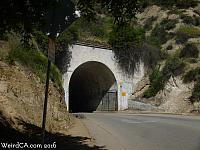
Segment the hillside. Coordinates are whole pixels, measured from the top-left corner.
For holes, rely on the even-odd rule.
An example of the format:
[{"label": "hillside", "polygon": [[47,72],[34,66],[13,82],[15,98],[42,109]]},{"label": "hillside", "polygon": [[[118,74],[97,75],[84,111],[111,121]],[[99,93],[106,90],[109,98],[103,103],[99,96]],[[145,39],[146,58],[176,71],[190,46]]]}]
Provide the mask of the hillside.
[{"label": "hillside", "polygon": [[[43,62],[41,58],[45,57],[41,55],[35,55],[31,54],[31,50],[27,51],[24,51],[23,59],[27,61],[24,63],[22,58],[19,59],[17,54],[21,54],[19,50],[14,56],[13,52],[16,47],[17,40],[14,41],[10,38],[9,42],[3,41],[0,42],[0,104],[0,127],[1,137],[0,135],[1,142],[6,141],[11,142],[15,142],[21,139],[21,140],[36,142],[41,142],[40,137],[41,132],[41,128],[43,106],[45,85],[41,77],[46,74],[38,69],[36,74],[36,68],[33,67],[33,64],[37,65],[42,65],[45,67],[44,60]],[[67,111],[64,101],[64,95],[62,90],[57,87],[56,80],[50,80],[49,96],[48,111],[47,117],[46,130],[52,135],[59,132],[64,133],[68,130],[73,122],[71,117]],[[35,54],[40,53],[36,51],[38,50],[33,50]],[[30,62],[30,61],[32,61],[32,68]],[[14,35],[10,37],[15,37]]]},{"label": "hillside", "polygon": [[161,51],[165,54],[165,58],[158,63],[158,68],[154,69],[153,73],[147,73],[143,80],[140,82],[133,93],[132,100],[150,104],[157,107],[158,110],[173,113],[198,112],[200,111],[199,94],[199,74],[198,69],[200,65],[199,53],[200,49],[200,4],[194,7],[190,7],[186,9],[175,8],[165,8],[155,5],[149,6],[141,13],[137,15],[139,24],[143,26],[146,31],[146,36],[150,38],[155,38],[157,43],[161,46]]}]

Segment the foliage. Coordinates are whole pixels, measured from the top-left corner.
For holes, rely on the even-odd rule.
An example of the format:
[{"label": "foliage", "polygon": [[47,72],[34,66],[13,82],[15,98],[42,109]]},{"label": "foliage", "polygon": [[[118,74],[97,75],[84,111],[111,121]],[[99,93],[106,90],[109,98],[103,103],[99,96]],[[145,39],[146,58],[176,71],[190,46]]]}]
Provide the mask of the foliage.
[{"label": "foliage", "polygon": [[[101,16],[97,16],[95,20],[96,21],[90,22],[83,17],[81,17],[75,21],[72,25],[77,31],[78,36],[77,38],[79,41],[88,42],[96,44],[96,43],[98,44],[100,43],[101,44],[107,43],[109,36],[108,36],[110,31],[112,30],[113,23],[113,19],[111,17],[107,16],[103,17]],[[97,42],[97,40],[95,42],[95,38],[96,40],[97,38],[99,42],[98,43]]]},{"label": "foliage", "polygon": [[199,26],[200,24],[200,17],[195,15],[191,16],[188,16],[183,14],[182,13],[181,18],[183,21],[183,23],[185,23],[189,25]]},{"label": "foliage", "polygon": [[200,36],[200,29],[196,27],[187,25],[183,26],[181,26],[176,33],[176,43],[179,44],[183,44],[190,38],[195,38]]},{"label": "foliage", "polygon": [[[7,57],[7,59],[8,63],[13,64],[14,64],[14,61],[18,61],[22,63],[24,65],[31,69],[41,80],[43,83],[45,80],[46,71],[47,65],[47,61],[48,61],[46,56],[45,56],[40,52],[35,49],[30,49],[22,47],[19,47],[15,49],[12,49]],[[55,82],[56,86],[61,90],[62,90],[62,83],[61,76],[58,70],[55,65],[52,65],[51,67],[51,71],[50,76],[51,80]]]},{"label": "foliage", "polygon": [[134,18],[140,6],[137,4],[139,4],[139,0],[129,1],[131,0],[114,0],[116,1],[110,0],[103,1],[95,0],[88,1],[82,0],[78,0],[77,7],[78,5],[78,8],[81,12],[82,16],[86,16],[90,21],[92,17],[93,19],[95,14],[96,14],[95,9],[95,4],[98,4],[103,8],[101,9],[105,8],[108,12],[110,14],[114,17],[115,22],[118,24],[130,23],[132,19],[133,18]]},{"label": "foliage", "polygon": [[152,31],[150,39],[151,37],[151,41],[153,38],[156,43],[157,41],[157,45],[161,45],[165,43],[170,39],[174,37],[174,35],[170,33],[169,33],[166,31],[174,28],[175,28],[176,24],[178,21],[174,19],[172,20],[173,19],[168,20],[170,19],[163,19],[159,25],[158,23]]},{"label": "foliage", "polygon": [[56,48],[56,56],[55,63],[58,67],[61,72],[61,73],[65,73],[67,70],[70,64],[71,58],[71,52],[69,50],[69,45],[72,45],[74,41],[76,41],[78,37],[78,34],[76,28],[72,26],[70,26],[70,27],[66,29],[63,33],[61,33],[57,39],[56,44],[57,45]]},{"label": "foliage", "polygon": [[162,56],[160,48],[156,45],[151,44],[150,41],[146,41],[143,45],[141,49],[142,49],[143,55],[142,59],[144,63],[144,66],[148,69],[146,70],[150,70],[154,68],[161,59],[161,54]]},{"label": "foliage", "polygon": [[156,21],[156,20],[158,17],[153,16],[149,18],[144,22],[144,29],[147,31],[151,29],[152,29],[153,22]]},{"label": "foliage", "polygon": [[176,76],[182,74],[184,71],[185,64],[179,57],[175,56],[170,56],[172,57],[169,57],[166,61],[164,66],[162,70],[164,76],[168,79],[172,76]]},{"label": "foliage", "polygon": [[161,68],[158,67],[156,68],[155,68],[150,76],[149,75],[150,84],[149,88],[143,93],[143,97],[148,98],[155,96],[158,92],[164,88],[165,82],[166,82],[164,77],[162,73],[159,69]]},{"label": "foliage", "polygon": [[[60,1],[52,0],[45,0],[41,1],[29,0],[1,0],[0,5],[0,17],[2,22],[0,25],[0,33],[10,32],[12,30],[15,32],[19,32],[22,36],[23,34],[22,43],[26,46],[30,46],[31,33],[33,33],[33,29],[37,27],[40,31],[42,31],[49,32],[55,36],[56,33],[60,33],[63,29],[63,28],[67,27],[69,23],[73,20],[74,16],[75,8],[72,2],[70,1],[66,1],[58,0]],[[53,15],[53,11],[54,9],[56,13]],[[66,22],[66,16],[68,16],[68,20]],[[52,16],[56,16],[53,19]],[[52,23],[52,20],[54,20],[54,23]]]},{"label": "foliage", "polygon": [[183,33],[187,35],[192,38],[195,37],[193,38],[200,36],[200,29],[196,27],[187,25],[183,26],[181,26],[177,32],[178,33]]},{"label": "foliage", "polygon": [[170,34],[166,31],[165,27],[166,29],[165,25],[159,25],[158,23],[152,31],[151,35],[154,39],[158,40],[157,41],[160,45],[165,43],[174,36]]},{"label": "foliage", "polygon": [[47,56],[48,42],[48,36],[44,33],[41,31],[34,29],[32,34],[37,43],[38,47],[40,50],[41,51]]},{"label": "foliage", "polygon": [[109,43],[112,47],[115,54],[115,56],[116,60],[124,71],[129,74],[134,74],[135,70],[140,62],[142,54],[141,49],[142,44],[144,40],[144,31],[140,28],[135,28],[131,26],[127,25],[123,26],[116,26],[110,34]]},{"label": "foliage", "polygon": [[200,67],[196,67],[198,68],[192,69],[185,74],[183,78],[183,82],[186,83],[194,81],[200,80]]},{"label": "foliage", "polygon": [[162,27],[163,25],[164,30],[170,30],[176,27],[176,25],[178,22],[179,21],[175,19],[171,19],[165,18],[165,20],[164,18],[160,24]]},{"label": "foliage", "polygon": [[[58,67],[61,72],[63,73],[67,70],[70,63],[71,57],[71,52],[69,52],[69,48],[68,50],[69,45],[73,44],[73,42],[77,40],[78,36],[77,30],[74,26],[70,26],[60,34],[56,40],[56,54],[55,63]],[[40,50],[41,51],[47,56],[48,46],[48,36],[42,32],[38,30],[35,29],[33,35],[34,39],[35,39]]]},{"label": "foliage", "polygon": [[187,8],[192,7],[197,5],[197,1],[195,0],[142,0],[142,4],[145,6],[151,5],[154,4],[163,6],[168,7],[175,6],[179,8]]},{"label": "foliage", "polygon": [[184,48],[180,51],[180,55],[179,55],[182,59],[183,57],[186,58],[198,58],[199,54],[199,50],[198,50],[197,46],[191,43],[187,44],[186,44]]},{"label": "foliage", "polygon": [[145,98],[149,98],[155,96],[159,91],[163,89],[166,83],[169,79],[172,76],[176,76],[181,74],[182,72],[183,74],[183,70],[185,66],[185,65],[181,59],[176,56],[170,56],[166,61],[164,66],[160,72],[160,67],[156,67],[153,71],[151,75],[149,76],[150,84],[149,88],[143,93],[143,95]]},{"label": "foliage", "polygon": [[192,92],[192,97],[191,95],[190,100],[192,103],[196,102],[200,102],[200,91],[199,93],[200,89],[200,80],[198,80],[194,86],[194,88]]}]

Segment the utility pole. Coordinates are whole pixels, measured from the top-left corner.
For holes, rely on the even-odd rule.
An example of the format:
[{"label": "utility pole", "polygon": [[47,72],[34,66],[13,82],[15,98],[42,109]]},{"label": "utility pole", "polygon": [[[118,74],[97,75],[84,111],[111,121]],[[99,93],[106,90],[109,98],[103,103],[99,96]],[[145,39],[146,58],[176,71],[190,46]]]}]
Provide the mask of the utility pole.
[{"label": "utility pole", "polygon": [[42,125],[42,141],[43,147],[44,149],[45,139],[45,135],[46,119],[47,114],[48,100],[49,83],[49,79],[51,68],[51,63],[55,61],[55,45],[56,33],[57,35],[55,28],[55,4],[54,6],[51,18],[50,29],[50,33],[48,39],[49,39],[48,44],[48,63],[46,75],[46,80],[45,93],[45,97],[43,106],[43,110]]}]

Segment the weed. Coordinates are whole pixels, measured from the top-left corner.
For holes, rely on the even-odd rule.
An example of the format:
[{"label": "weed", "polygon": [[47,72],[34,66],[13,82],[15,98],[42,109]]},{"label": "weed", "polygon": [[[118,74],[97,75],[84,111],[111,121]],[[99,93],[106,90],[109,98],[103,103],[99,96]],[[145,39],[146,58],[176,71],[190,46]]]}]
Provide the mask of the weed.
[{"label": "weed", "polygon": [[148,31],[148,30],[152,29],[153,22],[156,21],[156,20],[158,17],[153,16],[149,18],[145,21],[144,25],[144,29]]},{"label": "weed", "polygon": [[194,86],[194,88],[192,92],[192,97],[191,95],[190,100],[192,103],[196,102],[200,102],[200,91],[199,93],[200,89],[200,80],[198,80]]},{"label": "weed", "polygon": [[184,25],[186,26],[181,26],[176,33],[176,43],[178,44],[182,44],[186,43],[189,38],[195,38],[200,36],[200,29],[196,27],[188,25]]},{"label": "weed", "polygon": [[172,76],[177,76],[185,72],[184,71],[185,64],[179,57],[175,56],[170,56],[166,61],[164,66],[162,70],[163,75],[165,76],[167,80]]},{"label": "weed", "polygon": [[192,69],[185,74],[183,78],[183,82],[186,83],[188,83],[194,81],[200,80],[200,67],[196,67],[198,68]]},{"label": "weed", "polygon": [[188,25],[184,25],[186,26],[181,26],[177,32],[178,33],[183,33],[187,35],[192,38],[195,37],[193,38],[198,37],[200,36],[200,29],[196,27]]},{"label": "weed", "polygon": [[157,24],[155,28],[152,30],[151,37],[154,37],[152,38],[157,39],[157,41],[160,45],[166,43],[169,39],[173,38],[173,35],[167,32],[166,30],[167,30],[171,29],[175,27],[175,22],[170,23],[166,20],[165,19],[162,23],[161,21],[161,24]]},{"label": "weed", "polygon": [[199,50],[198,50],[197,46],[191,43],[187,44],[186,44],[184,48],[180,51],[180,55],[178,55],[182,58],[198,58],[199,54]]},{"label": "weed", "polygon": [[165,83],[165,79],[162,73],[159,69],[159,67],[158,67],[154,69],[152,73],[149,77],[150,83],[150,87],[143,93],[143,97],[148,98],[155,96],[158,92],[164,88]]},{"label": "weed", "polygon": [[181,18],[183,21],[183,23],[185,23],[189,25],[199,26],[200,24],[200,17],[196,16],[197,15],[192,16],[188,16],[183,14],[182,16],[181,14]]},{"label": "weed", "polygon": [[[8,54],[6,61],[7,60],[9,64],[14,64],[14,61],[17,61],[21,63],[31,69],[40,79],[43,83],[45,81],[47,64],[47,57],[42,54],[42,53],[37,50],[32,48],[32,49],[25,48],[20,46],[20,47],[13,49],[9,52],[9,56]],[[50,77],[53,82],[54,80],[54,82],[58,88],[62,91],[62,83],[61,76],[58,70],[55,65],[53,65],[51,66],[51,70]]]},{"label": "weed", "polygon": [[169,79],[172,76],[176,76],[181,74],[182,72],[183,74],[183,70],[185,66],[181,59],[176,56],[170,56],[166,61],[164,66],[162,70],[160,72],[160,67],[155,68],[150,76],[149,75],[150,84],[149,88],[143,93],[143,95],[145,98],[149,98],[155,96],[159,91],[163,89],[166,83]]}]

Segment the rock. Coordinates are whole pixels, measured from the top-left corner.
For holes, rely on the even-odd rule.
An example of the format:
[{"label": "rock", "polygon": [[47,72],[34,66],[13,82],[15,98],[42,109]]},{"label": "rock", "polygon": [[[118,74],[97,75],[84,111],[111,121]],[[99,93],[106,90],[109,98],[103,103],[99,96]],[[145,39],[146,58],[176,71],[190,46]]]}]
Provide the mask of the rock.
[{"label": "rock", "polygon": [[156,98],[158,98],[162,100],[162,103],[159,108],[163,109],[167,112],[174,113],[180,113],[187,112],[191,109],[191,105],[189,101],[189,99],[192,93],[191,90],[193,88],[193,84],[184,84],[181,79],[181,77],[171,77],[168,82],[163,91],[160,91],[156,96]]}]

